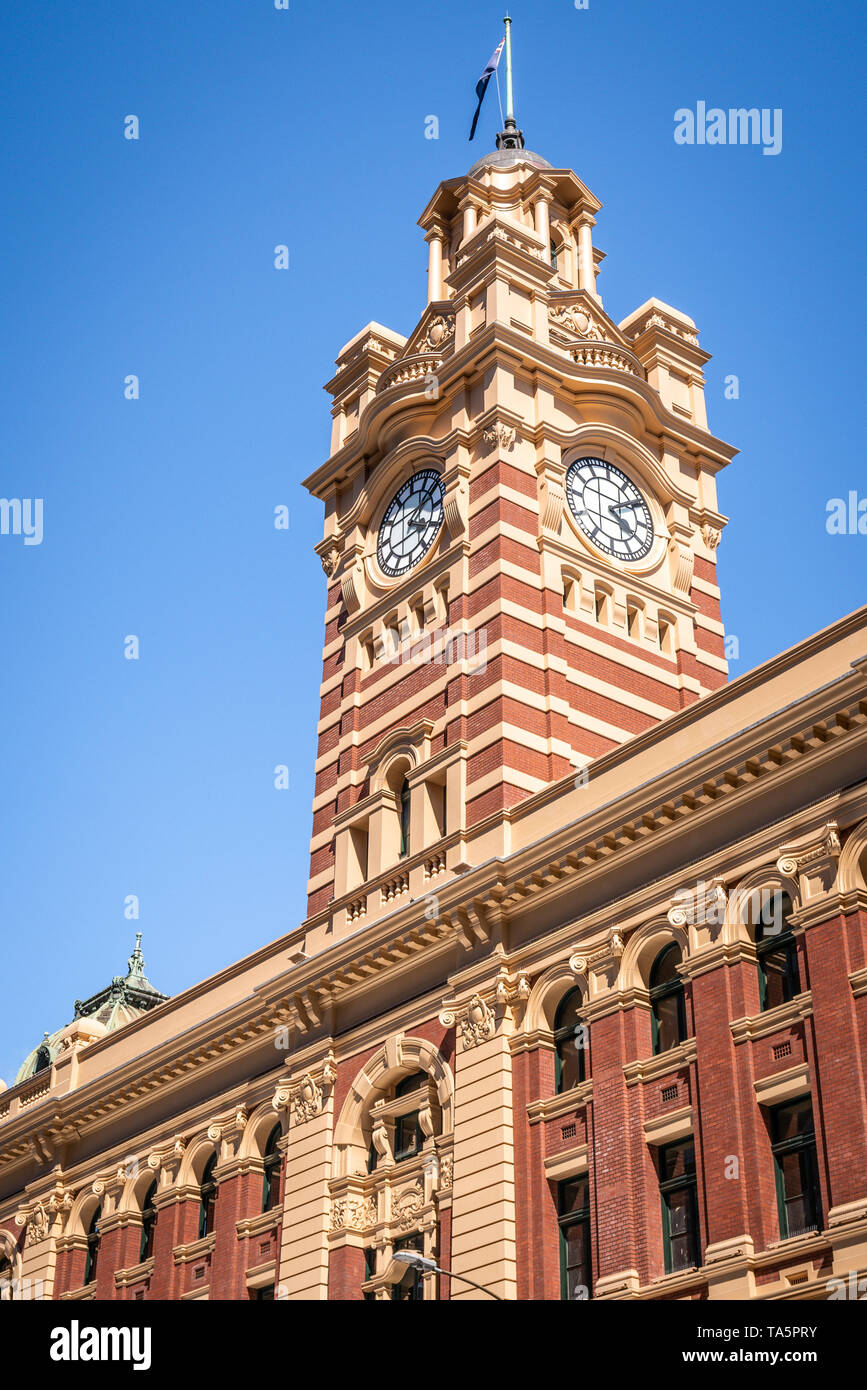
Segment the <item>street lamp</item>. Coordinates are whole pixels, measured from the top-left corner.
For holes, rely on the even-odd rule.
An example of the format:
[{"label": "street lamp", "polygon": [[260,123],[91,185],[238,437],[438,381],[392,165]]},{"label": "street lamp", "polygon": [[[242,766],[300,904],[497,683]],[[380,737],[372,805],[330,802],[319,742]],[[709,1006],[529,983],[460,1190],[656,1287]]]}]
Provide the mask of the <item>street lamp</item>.
[{"label": "street lamp", "polygon": [[[408,1249],[394,1252],[392,1259],[392,1269],[395,1262],[401,1263],[416,1269],[423,1274],[437,1273],[452,1279],[457,1279],[470,1285],[498,1301],[505,1301],[502,1297],[483,1285],[438,1266],[435,1260],[424,1256],[420,1252]],[[398,1283],[402,1274],[398,1278],[390,1278],[389,1282]]]}]

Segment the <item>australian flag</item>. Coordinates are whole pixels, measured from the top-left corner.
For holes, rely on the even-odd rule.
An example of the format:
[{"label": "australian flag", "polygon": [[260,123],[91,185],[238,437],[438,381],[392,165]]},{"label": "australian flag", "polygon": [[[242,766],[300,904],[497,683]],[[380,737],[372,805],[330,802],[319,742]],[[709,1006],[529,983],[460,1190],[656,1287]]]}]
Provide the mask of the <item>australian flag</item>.
[{"label": "australian flag", "polygon": [[488,62],[476,86],[478,101],[472,124],[469,140],[473,141],[483,101],[488,84],[492,75],[496,72],[502,51],[505,44],[505,38],[498,45]]}]

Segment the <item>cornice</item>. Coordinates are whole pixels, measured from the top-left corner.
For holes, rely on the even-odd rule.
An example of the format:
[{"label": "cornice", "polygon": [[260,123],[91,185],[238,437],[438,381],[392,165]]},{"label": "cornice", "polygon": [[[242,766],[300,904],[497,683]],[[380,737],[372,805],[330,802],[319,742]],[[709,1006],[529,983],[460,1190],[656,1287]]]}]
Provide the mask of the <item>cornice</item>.
[{"label": "cornice", "polygon": [[174,1263],[180,1265],[191,1263],[213,1253],[215,1246],[216,1232],[211,1233],[195,1241],[176,1246],[172,1252]]},{"label": "cornice", "polygon": [[756,1015],[741,1017],[730,1022],[730,1029],[735,1044],[770,1036],[782,1029],[796,1025],[812,1015],[812,997],[810,991],[805,991],[795,996],[792,1000]]},{"label": "cornice", "polygon": [[274,1210],[270,1210],[250,1218],[241,1218],[236,1223],[236,1233],[239,1239],[246,1239],[263,1235],[275,1230],[281,1225],[283,1213],[281,1207]]},{"label": "cornice", "polygon": [[[656,391],[644,378],[609,367],[578,365],[567,352],[543,344],[496,320],[481,328],[468,343],[443,360],[437,369],[440,410],[452,392],[462,391],[467,377],[483,374],[500,354],[516,368],[547,372],[562,392],[579,389],[586,392],[588,378],[597,382],[605,393],[630,397],[638,404],[647,427],[652,420],[657,432],[663,432],[689,454],[698,454],[714,471],[728,464],[738,451],[704,429],[669,411]],[[302,483],[312,495],[324,498],[332,485],[346,480],[373,455],[384,453],[381,436],[394,414],[402,414],[407,407],[424,403],[424,379],[383,391],[371,398],[352,437]],[[437,440],[437,451],[445,449],[451,436]]]},{"label": "cornice", "polygon": [[623,1071],[627,1087],[655,1082],[694,1063],[697,1057],[697,1046],[695,1038],[691,1037],[677,1046],[657,1055],[624,1064]]},{"label": "cornice", "polygon": [[572,1114],[586,1107],[593,1100],[593,1084],[591,1079],[555,1096],[541,1098],[527,1103],[526,1107],[528,1120],[531,1125]]},{"label": "cornice", "polygon": [[146,1260],[133,1266],[116,1270],[114,1274],[115,1287],[120,1289],[142,1281],[151,1277],[154,1269],[154,1257],[152,1256]]}]

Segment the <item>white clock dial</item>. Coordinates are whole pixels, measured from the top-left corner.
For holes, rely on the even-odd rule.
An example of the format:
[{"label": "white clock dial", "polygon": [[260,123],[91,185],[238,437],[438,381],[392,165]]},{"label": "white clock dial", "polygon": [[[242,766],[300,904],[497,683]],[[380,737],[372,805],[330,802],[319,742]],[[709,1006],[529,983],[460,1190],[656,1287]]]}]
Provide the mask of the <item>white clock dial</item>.
[{"label": "white clock dial", "polygon": [[390,577],[403,575],[416,566],[432,546],[440,530],[443,519],[443,486],[441,478],[435,470],[429,469],[418,472],[401,487],[388,506],[379,529],[377,547],[377,561],[382,572]]},{"label": "white clock dial", "polygon": [[599,458],[588,457],[575,460],[567,471],[566,490],[570,508],[577,523],[596,547],[612,558],[627,562],[642,560],[650,551],[654,538],[654,529],[649,506],[639,489],[620,469]]}]

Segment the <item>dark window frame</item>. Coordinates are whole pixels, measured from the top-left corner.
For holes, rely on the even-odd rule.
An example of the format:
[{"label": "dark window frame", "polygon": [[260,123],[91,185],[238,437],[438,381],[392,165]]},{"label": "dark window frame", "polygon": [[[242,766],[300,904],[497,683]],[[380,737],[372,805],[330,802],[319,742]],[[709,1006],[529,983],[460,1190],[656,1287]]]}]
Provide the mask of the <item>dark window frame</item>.
[{"label": "dark window frame", "polygon": [[404,778],[401,784],[398,796],[399,822],[400,828],[400,845],[399,854],[400,858],[408,857],[410,853],[410,828],[411,794],[408,779]]},{"label": "dark window frame", "polygon": [[589,1033],[587,1025],[581,1022],[562,1025],[559,1021],[566,1009],[577,998],[583,1004],[583,993],[580,986],[568,991],[559,1004],[555,1013],[553,1035],[555,1050],[555,1094],[563,1094],[563,1073],[564,1069],[563,1052],[567,1046],[573,1047],[578,1054],[578,1078],[575,1085],[580,1085],[586,1080],[589,1074],[587,1047],[574,1048],[577,1027],[583,1028]]},{"label": "dark window frame", "polygon": [[[778,952],[784,952],[783,970],[776,973],[782,982],[782,998],[778,1004],[790,1002],[801,990],[797,943],[792,928],[787,926],[783,930],[765,936],[766,924],[760,919],[765,915],[763,910],[754,930],[759,980],[760,1008],[762,1012],[777,1006],[769,1002],[767,959]],[[782,894],[783,902],[788,904],[781,913],[784,922],[788,920],[793,908],[789,894]]]},{"label": "dark window frame", "polygon": [[[660,1146],[657,1157],[662,1218],[664,1265],[666,1275],[702,1266],[700,1244],[701,1238],[698,1211],[697,1163],[694,1139],[687,1139]],[[682,1194],[687,1193],[690,1219],[687,1232],[689,1263],[675,1264],[673,1245],[670,1198]],[[692,1148],[692,1171],[668,1178],[663,1177],[669,1154],[683,1148]]]},{"label": "dark window frame", "polygon": [[[679,965],[682,961],[682,953],[679,945],[675,942],[671,942],[658,953],[653,962],[650,972],[649,994],[651,1009],[652,1043],[653,1055],[661,1055],[684,1042],[687,1037],[686,1006],[684,982],[679,976],[659,984],[654,984],[654,978],[666,956],[677,951]],[[677,1002],[677,1039],[664,1049],[660,1047],[660,1022],[656,1007],[662,1002],[674,997]]]},{"label": "dark window frame", "polygon": [[277,1146],[282,1135],[282,1126],[278,1123],[270,1132],[263,1155],[263,1168],[262,1213],[276,1208],[281,1199],[282,1155]]},{"label": "dark window frame", "polygon": [[87,1232],[87,1247],[83,1282],[85,1286],[95,1281],[97,1276],[100,1244],[101,1237],[98,1226],[102,1213],[102,1206],[98,1204],[91,1218]]},{"label": "dark window frame", "polygon": [[213,1232],[215,1221],[215,1211],[218,1194],[218,1184],[214,1176],[214,1170],[217,1160],[217,1154],[212,1154],[205,1166],[200,1187],[200,1210],[199,1215],[198,1238],[202,1239]]},{"label": "dark window frame", "polygon": [[[589,1300],[593,1298],[593,1265],[590,1220],[590,1194],[589,1179],[586,1174],[578,1177],[566,1179],[557,1184],[557,1202],[560,1267],[561,1301],[577,1301],[571,1299],[569,1293],[568,1242],[566,1232],[574,1226],[579,1225],[583,1227],[583,1246],[586,1257],[583,1285],[587,1287]],[[579,1208],[563,1212],[566,1189],[576,1183],[586,1183],[586,1202]]]},{"label": "dark window frame", "polygon": [[153,1247],[158,1213],[153,1201],[158,1185],[157,1179],[153,1180],[147,1191],[142,1203],[142,1226],[139,1255],[139,1264],[150,1258],[153,1253]]},{"label": "dark window frame", "polygon": [[[811,1094],[807,1094],[772,1108],[769,1117],[770,1123],[771,1149],[774,1161],[775,1185],[781,1239],[822,1230],[823,1213],[813,1111]],[[790,1231],[784,1168],[780,1160],[791,1154],[798,1154],[801,1185],[799,1197],[803,1198],[810,1218],[805,1223],[801,1231]],[[782,1113],[800,1106],[809,1108],[811,1128],[784,1141],[775,1137]]]}]

